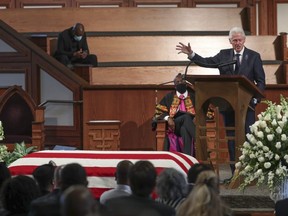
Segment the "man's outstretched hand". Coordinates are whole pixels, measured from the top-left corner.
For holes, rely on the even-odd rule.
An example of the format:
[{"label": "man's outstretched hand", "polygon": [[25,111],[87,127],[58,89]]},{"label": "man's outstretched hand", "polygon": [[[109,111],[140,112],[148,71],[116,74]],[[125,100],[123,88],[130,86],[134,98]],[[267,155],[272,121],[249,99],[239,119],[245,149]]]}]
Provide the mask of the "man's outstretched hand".
[{"label": "man's outstretched hand", "polygon": [[176,45],[176,50],[180,51],[178,53],[178,54],[183,53],[189,55],[191,55],[193,52],[191,48],[190,43],[187,44],[189,45],[185,45],[182,43],[180,41],[178,45]]}]

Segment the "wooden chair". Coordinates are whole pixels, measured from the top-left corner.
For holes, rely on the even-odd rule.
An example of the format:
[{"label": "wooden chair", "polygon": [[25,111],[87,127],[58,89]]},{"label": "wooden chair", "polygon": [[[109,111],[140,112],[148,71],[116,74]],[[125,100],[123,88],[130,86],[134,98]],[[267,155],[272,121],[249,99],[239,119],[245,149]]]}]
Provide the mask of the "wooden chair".
[{"label": "wooden chair", "polygon": [[8,149],[12,149],[14,146],[10,144],[19,143],[23,141],[29,146],[37,146],[37,150],[42,150],[43,148],[45,135],[44,134],[44,107],[38,107],[33,100],[30,95],[19,86],[12,86],[7,89],[0,97],[0,119],[2,123],[4,130],[4,134],[5,138],[2,142],[3,144],[7,144]]}]

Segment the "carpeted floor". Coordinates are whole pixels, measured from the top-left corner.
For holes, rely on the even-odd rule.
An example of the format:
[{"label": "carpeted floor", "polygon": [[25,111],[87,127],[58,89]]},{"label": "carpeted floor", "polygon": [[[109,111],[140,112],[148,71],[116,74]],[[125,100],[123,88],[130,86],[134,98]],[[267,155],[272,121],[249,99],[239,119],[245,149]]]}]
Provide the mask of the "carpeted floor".
[{"label": "carpeted floor", "polygon": [[265,196],[261,196],[241,195],[225,195],[220,197],[222,197],[222,198],[230,208],[235,209],[235,208],[239,209],[243,208],[244,209],[274,209],[274,201],[269,197]]}]

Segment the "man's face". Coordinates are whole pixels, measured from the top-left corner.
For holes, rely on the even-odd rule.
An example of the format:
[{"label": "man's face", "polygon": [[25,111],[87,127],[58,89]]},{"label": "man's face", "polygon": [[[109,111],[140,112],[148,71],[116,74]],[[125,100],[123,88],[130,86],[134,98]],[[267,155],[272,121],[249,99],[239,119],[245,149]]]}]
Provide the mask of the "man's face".
[{"label": "man's face", "polygon": [[238,52],[239,52],[243,49],[245,41],[245,37],[240,33],[235,33],[237,34],[233,34],[232,37],[231,39],[230,37],[230,43],[235,51]]},{"label": "man's face", "polygon": [[185,80],[182,80],[184,79],[180,76],[177,76],[174,80],[174,85],[177,86],[179,84],[186,84]]},{"label": "man's face", "polygon": [[74,35],[79,36],[83,36],[84,34],[84,27],[80,25],[81,26],[78,26],[75,28]]}]

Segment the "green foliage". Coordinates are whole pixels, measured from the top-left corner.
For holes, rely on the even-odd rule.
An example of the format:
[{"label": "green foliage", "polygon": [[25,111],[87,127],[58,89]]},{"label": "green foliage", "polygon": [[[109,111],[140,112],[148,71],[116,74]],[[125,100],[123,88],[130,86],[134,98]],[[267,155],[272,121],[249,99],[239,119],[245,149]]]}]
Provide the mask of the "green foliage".
[{"label": "green foliage", "polygon": [[15,143],[13,152],[8,152],[7,146],[5,145],[0,145],[0,162],[3,161],[7,164],[7,166],[18,159],[23,157],[24,156],[37,150],[37,148],[38,147],[34,146],[27,147],[24,142],[23,140],[21,143]]}]

